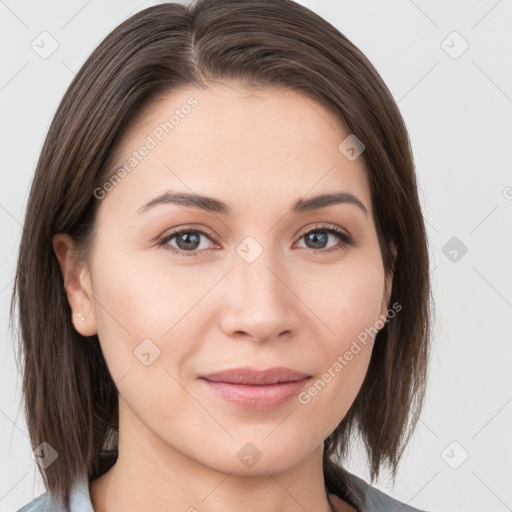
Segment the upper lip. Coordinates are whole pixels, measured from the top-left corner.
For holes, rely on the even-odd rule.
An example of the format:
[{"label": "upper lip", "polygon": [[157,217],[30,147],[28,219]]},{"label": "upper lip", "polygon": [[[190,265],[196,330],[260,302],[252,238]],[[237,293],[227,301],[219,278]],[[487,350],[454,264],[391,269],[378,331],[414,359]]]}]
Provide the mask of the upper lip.
[{"label": "upper lip", "polygon": [[286,382],[292,382],[301,380],[310,377],[308,374],[284,367],[276,367],[264,370],[259,370],[248,367],[239,367],[209,374],[201,377],[212,382],[220,382],[237,384],[256,385],[267,385]]}]

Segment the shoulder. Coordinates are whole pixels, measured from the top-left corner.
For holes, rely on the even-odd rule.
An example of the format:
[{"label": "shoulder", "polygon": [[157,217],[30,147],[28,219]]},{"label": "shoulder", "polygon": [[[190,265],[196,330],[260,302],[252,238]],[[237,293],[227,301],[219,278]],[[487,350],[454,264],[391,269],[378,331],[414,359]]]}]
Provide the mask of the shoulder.
[{"label": "shoulder", "polygon": [[359,512],[427,512],[408,505],[400,501],[393,498],[387,494],[372,486],[362,479],[355,475],[347,472],[347,475],[353,483],[361,503],[365,504]]},{"label": "shoulder", "polygon": [[79,480],[71,491],[70,498],[69,507],[62,507],[54,497],[50,493],[46,492],[25,505],[15,512],[94,512],[90,499],[88,478],[84,476]]},{"label": "shoulder", "polygon": [[45,492],[45,493],[34,499],[15,512],[67,512],[54,501],[52,497],[49,493]]}]

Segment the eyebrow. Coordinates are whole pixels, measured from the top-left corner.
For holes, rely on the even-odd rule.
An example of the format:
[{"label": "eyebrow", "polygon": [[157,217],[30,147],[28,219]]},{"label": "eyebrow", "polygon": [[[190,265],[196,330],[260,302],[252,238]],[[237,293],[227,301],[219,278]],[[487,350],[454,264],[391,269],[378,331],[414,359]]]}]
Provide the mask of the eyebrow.
[{"label": "eyebrow", "polygon": [[[168,204],[173,204],[200,209],[207,212],[228,215],[232,214],[232,209],[224,202],[211,197],[185,193],[174,193],[168,191],[156,197],[145,204],[138,209],[137,214],[142,213],[157,205]],[[366,207],[357,197],[352,194],[344,192],[338,192],[318,195],[307,199],[299,199],[292,205],[291,210],[293,214],[298,214],[327,207],[336,204],[350,204],[356,206],[367,216],[369,213]]]}]

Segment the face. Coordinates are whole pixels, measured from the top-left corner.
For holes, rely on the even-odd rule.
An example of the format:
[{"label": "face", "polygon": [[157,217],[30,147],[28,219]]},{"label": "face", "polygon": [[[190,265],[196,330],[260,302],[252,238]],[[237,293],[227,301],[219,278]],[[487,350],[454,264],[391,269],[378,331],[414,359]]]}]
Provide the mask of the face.
[{"label": "face", "polygon": [[[232,83],[212,85],[205,90],[191,88],[170,94],[146,111],[122,142],[116,154],[119,162],[130,161],[118,178],[96,194],[101,198],[93,249],[87,265],[80,274],[81,289],[67,289],[73,311],[85,313],[84,323],[74,316],[75,329],[87,336],[97,333],[108,368],[119,391],[120,413],[128,426],[163,452],[175,450],[205,465],[227,473],[278,471],[294,465],[318,448],[344,417],[360,389],[368,367],[374,340],[368,329],[382,327],[387,310],[386,285],[390,291],[391,277],[386,279],[374,224],[370,191],[363,158],[349,159],[337,147],[350,134],[330,112],[312,100],[295,92],[273,89],[250,91]],[[296,383],[260,387],[209,383],[203,377],[212,373],[242,367],[263,370],[281,366],[310,376]],[[335,193],[352,194],[351,201],[306,203],[313,197]],[[167,199],[148,204],[165,194],[190,194],[196,203],[178,204]],[[242,461],[245,454],[262,456],[252,469]],[[198,196],[216,199],[201,203],[210,209],[199,208]]]}]

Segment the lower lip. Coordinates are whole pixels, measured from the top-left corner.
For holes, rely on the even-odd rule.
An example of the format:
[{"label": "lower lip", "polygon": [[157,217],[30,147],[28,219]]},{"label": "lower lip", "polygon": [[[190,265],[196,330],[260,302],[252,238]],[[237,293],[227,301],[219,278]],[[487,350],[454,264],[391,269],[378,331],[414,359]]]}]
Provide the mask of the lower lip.
[{"label": "lower lip", "polygon": [[301,390],[305,385],[309,378],[305,378],[298,381],[274,384],[270,385],[249,385],[235,384],[220,382],[213,382],[205,379],[201,379],[218,395],[226,400],[245,408],[257,410],[264,410],[276,408],[284,404],[300,393]]}]

